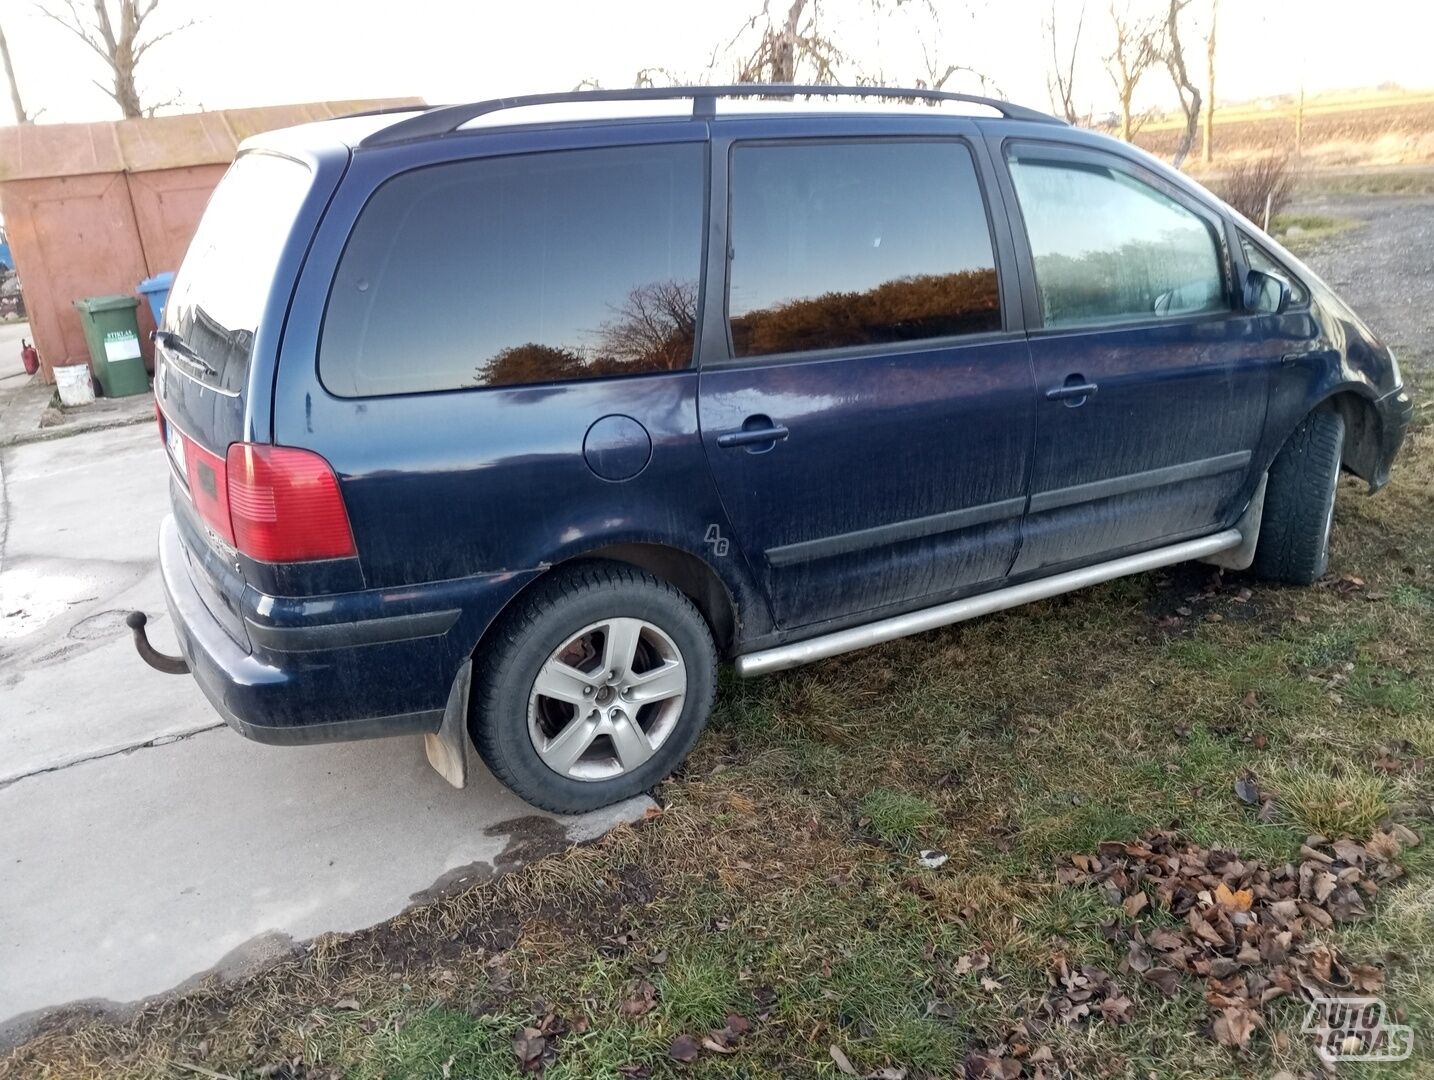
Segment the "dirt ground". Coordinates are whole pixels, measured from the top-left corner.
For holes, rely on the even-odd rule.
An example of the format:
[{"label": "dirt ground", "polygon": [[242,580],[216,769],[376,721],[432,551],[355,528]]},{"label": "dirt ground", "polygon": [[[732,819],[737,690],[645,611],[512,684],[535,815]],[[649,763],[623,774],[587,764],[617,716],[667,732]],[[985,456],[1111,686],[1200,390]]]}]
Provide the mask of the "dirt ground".
[{"label": "dirt ground", "polygon": [[1410,197],[1334,194],[1301,198],[1290,212],[1353,220],[1360,224],[1316,246],[1304,260],[1339,293],[1395,351],[1405,372],[1423,375],[1434,362],[1434,196]]}]

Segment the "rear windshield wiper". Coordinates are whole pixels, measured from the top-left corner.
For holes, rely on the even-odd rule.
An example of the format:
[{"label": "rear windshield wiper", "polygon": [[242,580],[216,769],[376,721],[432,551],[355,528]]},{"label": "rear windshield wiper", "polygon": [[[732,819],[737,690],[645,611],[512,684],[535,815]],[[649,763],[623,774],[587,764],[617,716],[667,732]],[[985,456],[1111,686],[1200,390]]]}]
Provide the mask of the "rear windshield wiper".
[{"label": "rear windshield wiper", "polygon": [[218,377],[219,372],[190,347],[184,341],[179,335],[171,331],[163,330],[155,330],[151,338],[159,345],[179,358],[198,367],[210,376]]}]

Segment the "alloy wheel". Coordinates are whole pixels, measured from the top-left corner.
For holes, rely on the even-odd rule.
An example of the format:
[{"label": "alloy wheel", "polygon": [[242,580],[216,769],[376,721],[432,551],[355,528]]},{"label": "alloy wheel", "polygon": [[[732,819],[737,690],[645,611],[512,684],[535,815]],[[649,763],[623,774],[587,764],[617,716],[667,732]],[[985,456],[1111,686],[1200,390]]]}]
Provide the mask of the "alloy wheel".
[{"label": "alloy wheel", "polygon": [[557,647],[539,671],[529,697],[528,732],[540,759],[558,774],[580,781],[607,780],[630,772],[644,764],[676,729],[687,693],[687,668],[673,640],[656,625],[636,617],[615,617],[586,626]]}]

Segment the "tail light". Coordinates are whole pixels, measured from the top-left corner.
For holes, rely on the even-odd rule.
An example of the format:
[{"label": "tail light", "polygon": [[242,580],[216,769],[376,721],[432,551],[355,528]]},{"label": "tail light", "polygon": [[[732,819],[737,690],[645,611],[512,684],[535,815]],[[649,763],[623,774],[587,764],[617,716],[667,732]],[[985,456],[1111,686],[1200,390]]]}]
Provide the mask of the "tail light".
[{"label": "tail light", "polygon": [[333,470],[320,455],[302,449],[235,442],[229,447],[225,468],[227,476],[227,502],[235,548],[259,562],[287,562],[352,557],[356,551],[346,510]]},{"label": "tail light", "polygon": [[210,452],[169,423],[156,402],[157,418],[171,458],[184,475],[194,507],[206,525],[227,543],[258,562],[294,562],[355,556],[356,551],[346,510],[333,470],[319,454],[296,448],[244,443],[232,443],[225,459]]}]

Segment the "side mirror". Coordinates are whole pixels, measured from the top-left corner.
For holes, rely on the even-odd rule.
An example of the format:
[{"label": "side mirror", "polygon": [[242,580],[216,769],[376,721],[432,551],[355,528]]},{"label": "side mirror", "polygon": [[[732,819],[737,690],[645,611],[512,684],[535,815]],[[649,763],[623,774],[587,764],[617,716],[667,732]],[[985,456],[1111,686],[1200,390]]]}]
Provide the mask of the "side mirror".
[{"label": "side mirror", "polygon": [[1247,274],[1244,292],[1244,306],[1249,311],[1266,314],[1280,314],[1286,311],[1291,299],[1291,287],[1285,279],[1276,275],[1252,269]]}]

